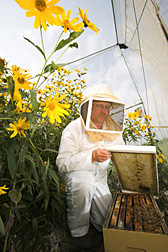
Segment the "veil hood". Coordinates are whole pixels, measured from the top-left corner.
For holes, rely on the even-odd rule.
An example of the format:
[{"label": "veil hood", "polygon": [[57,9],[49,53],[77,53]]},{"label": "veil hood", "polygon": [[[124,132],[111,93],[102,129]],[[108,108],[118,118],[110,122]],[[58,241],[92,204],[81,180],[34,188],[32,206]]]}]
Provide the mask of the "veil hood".
[{"label": "veil hood", "polygon": [[[122,133],[124,117],[124,110],[125,104],[122,102],[116,97],[114,95],[111,88],[107,85],[103,84],[99,84],[92,87],[91,87],[86,90],[83,101],[81,105],[80,113],[82,124],[89,138],[92,142],[96,142],[104,140],[111,142],[116,140],[118,136]],[[95,101],[103,102],[107,102],[111,103],[110,111],[109,114],[108,118],[104,121],[102,128],[100,129],[97,128],[94,123],[91,119],[92,110],[92,106]]]}]

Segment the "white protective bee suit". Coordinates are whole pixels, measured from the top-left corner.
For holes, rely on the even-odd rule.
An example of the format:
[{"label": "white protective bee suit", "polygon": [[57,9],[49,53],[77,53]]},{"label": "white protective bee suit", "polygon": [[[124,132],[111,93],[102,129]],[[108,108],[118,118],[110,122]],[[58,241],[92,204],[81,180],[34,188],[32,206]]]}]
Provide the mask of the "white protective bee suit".
[{"label": "white protective bee suit", "polygon": [[[69,228],[73,237],[78,237],[83,236],[88,233],[90,221],[98,231],[102,231],[103,225],[107,211],[111,203],[112,197],[107,182],[107,170],[110,159],[104,162],[92,162],[92,151],[98,148],[104,149],[107,144],[116,145],[124,144],[121,132],[117,133],[110,133],[87,131],[81,117],[72,122],[64,129],[61,140],[58,157],[57,156],[56,162],[59,172],[65,183],[65,189],[67,196],[67,215]],[[96,85],[89,93],[88,97],[96,97],[112,99],[118,102],[119,100],[115,98],[110,88],[105,85]]]}]

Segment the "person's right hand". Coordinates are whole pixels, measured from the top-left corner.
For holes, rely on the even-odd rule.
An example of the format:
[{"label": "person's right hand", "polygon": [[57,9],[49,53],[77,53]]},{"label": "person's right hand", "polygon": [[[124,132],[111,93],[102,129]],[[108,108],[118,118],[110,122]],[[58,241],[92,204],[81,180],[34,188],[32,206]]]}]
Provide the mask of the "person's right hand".
[{"label": "person's right hand", "polygon": [[103,162],[107,160],[111,157],[111,153],[108,151],[104,149],[98,148],[99,149],[95,149],[92,153],[92,162],[96,162],[95,161],[99,162]]}]

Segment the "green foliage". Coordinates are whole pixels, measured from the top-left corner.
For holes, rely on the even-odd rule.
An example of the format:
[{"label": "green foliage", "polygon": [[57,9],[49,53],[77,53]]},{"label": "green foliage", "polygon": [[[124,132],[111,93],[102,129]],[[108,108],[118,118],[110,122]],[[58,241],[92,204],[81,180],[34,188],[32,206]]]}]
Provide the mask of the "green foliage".
[{"label": "green foliage", "polygon": [[39,46],[35,44],[29,39],[25,37],[23,38],[28,41],[30,43],[37,49],[38,49],[38,50],[43,56],[46,61],[46,56],[44,52]]},{"label": "green foliage", "polygon": [[[46,155],[46,152],[41,153],[37,143],[35,147],[30,138],[27,144],[26,141],[19,141],[19,137],[15,138],[14,145],[7,135],[4,138],[4,147],[1,153],[0,159],[1,161],[1,183],[7,184],[10,189],[8,194],[4,195],[1,195],[0,202],[0,215],[2,219],[1,223],[1,232],[4,233],[3,229],[2,220],[5,224],[5,233],[9,232],[10,241],[13,241],[14,245],[16,251],[35,251],[41,242],[43,244],[44,235],[55,225],[58,224],[66,229],[66,214],[65,193],[60,189],[61,185],[56,169],[55,165],[53,165],[53,161],[56,156],[56,152],[51,155]],[[0,251],[3,251],[4,239],[5,236],[0,236]],[[44,155],[48,160],[52,159],[52,163],[48,161],[45,167],[42,159]],[[10,146],[10,153],[8,148],[7,155],[3,154],[6,152],[5,143],[6,141],[8,146]],[[43,138],[39,139],[39,146],[43,144],[44,134]],[[35,135],[38,139],[39,133]],[[12,163],[14,164],[14,168],[12,168]],[[7,158],[8,160],[8,167],[7,164]],[[4,157],[4,156],[6,156],[6,161]],[[47,128],[49,129],[49,124]]]},{"label": "green foliage", "polygon": [[[61,135],[63,130],[69,122],[75,119],[79,116],[79,108],[82,97],[82,91],[85,87],[84,80],[81,79],[84,73],[77,69],[75,71],[75,75],[74,80],[70,80],[69,75],[72,73],[60,67],[48,82],[45,88],[39,93],[33,89],[28,92],[30,93],[22,92],[22,97],[28,105],[30,100],[34,111],[28,113],[23,111],[19,113],[15,111],[16,105],[9,97],[7,92],[11,93],[13,82],[12,80],[9,89],[5,87],[5,96],[2,92],[1,101],[0,138],[1,149],[0,147],[0,185],[6,184],[9,189],[8,193],[0,196],[0,251],[7,247],[8,240],[12,245],[16,252],[23,251],[45,251],[52,230],[57,226],[65,231],[67,230],[66,213],[66,195],[64,191],[64,186],[60,180],[55,162],[58,153]],[[63,117],[61,123],[50,124],[47,118],[42,119],[39,113],[39,105],[47,99],[49,95],[54,96],[59,90],[59,97],[66,94],[64,101],[70,104],[69,113],[69,117]],[[8,131],[9,123],[13,121],[11,117],[25,115],[30,121],[30,127],[25,136],[17,134],[14,138],[10,138],[11,133]],[[3,81],[1,85],[3,89],[7,81],[3,76]],[[6,75],[11,73],[6,69]]]},{"label": "green foliage", "polygon": [[[69,122],[75,119],[79,116],[79,108],[85,81],[80,78],[86,73],[76,69],[74,81],[68,79],[71,72],[61,68],[69,63],[58,64],[58,61],[66,51],[78,48],[78,44],[75,40],[83,33],[85,29],[83,21],[78,23],[79,18],[69,20],[70,16],[70,11],[69,9],[68,20],[62,17],[62,21],[58,16],[63,8],[58,11],[57,15],[50,13],[50,18],[46,20],[45,8],[36,8],[35,15],[37,19],[40,17],[40,23],[38,27],[35,20],[35,28],[40,27],[41,46],[37,45],[28,38],[23,38],[36,49],[43,57],[44,61],[40,72],[33,77],[28,72],[15,65],[10,68],[5,60],[0,58],[0,142],[1,146],[0,151],[0,251],[15,251],[19,252],[34,251],[46,251],[46,244],[51,232],[55,226],[67,231],[66,214],[66,196],[64,190],[64,186],[60,180],[55,162],[59,147],[61,135],[63,130]],[[49,22],[52,26],[57,25],[62,30],[56,40],[55,46],[48,55],[44,44],[42,28],[46,31]],[[15,1],[24,9],[28,7],[27,2]],[[90,28],[97,33],[98,28],[91,24]],[[57,9],[56,3],[52,3],[52,8]],[[59,49],[60,55],[56,57],[56,54]],[[9,188],[8,194],[1,189],[6,190]],[[7,185],[8,188],[4,188],[1,185]],[[51,56],[54,56],[52,61],[50,63]],[[47,7],[47,2],[44,1]]]},{"label": "green foliage", "polygon": [[159,144],[160,150],[161,148],[165,156],[166,160],[168,160],[168,137],[167,139],[163,139],[159,141],[158,146]]},{"label": "green foliage", "polygon": [[[64,40],[64,39],[61,40],[57,46],[56,45],[55,51],[59,50],[68,44],[81,35],[84,31],[84,30],[79,31],[81,32],[71,32],[68,38]],[[69,46],[69,47],[73,47],[71,43]],[[74,46],[76,47],[76,43]]]},{"label": "green foliage", "polygon": [[4,224],[0,215],[0,233],[1,231],[2,235],[5,235],[5,229]]}]

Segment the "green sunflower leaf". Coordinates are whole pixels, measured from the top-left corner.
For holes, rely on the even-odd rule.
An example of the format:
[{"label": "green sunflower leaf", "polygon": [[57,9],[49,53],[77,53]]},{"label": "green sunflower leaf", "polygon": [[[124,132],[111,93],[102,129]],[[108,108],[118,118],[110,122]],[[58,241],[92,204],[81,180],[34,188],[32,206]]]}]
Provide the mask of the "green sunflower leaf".
[{"label": "green sunflower leaf", "polygon": [[7,76],[7,80],[9,92],[13,100],[13,96],[15,88],[15,83],[12,77],[13,76],[9,76],[8,78]]},{"label": "green sunflower leaf", "polygon": [[5,229],[4,224],[0,215],[0,231],[4,236],[5,234]]},{"label": "green sunflower leaf", "polygon": [[69,37],[67,38],[69,39],[62,39],[58,45],[55,50],[56,51],[62,48],[66,45],[68,44],[81,35],[84,31],[84,30],[79,31],[81,32],[74,32],[70,33]]},{"label": "green sunflower leaf", "polygon": [[49,169],[49,173],[50,177],[54,180],[58,188],[59,191],[59,184],[60,186],[59,181],[59,179],[56,173],[53,169]]},{"label": "green sunflower leaf", "polygon": [[15,172],[17,164],[16,158],[20,145],[18,141],[17,143],[17,139],[10,139],[7,144],[7,159],[8,167],[10,174],[13,180]]},{"label": "green sunflower leaf", "polygon": [[29,39],[25,37],[23,38],[26,40],[39,50],[40,52],[43,56],[46,61],[46,57],[44,52],[39,46],[35,44]]},{"label": "green sunflower leaf", "polygon": [[66,63],[62,64],[55,64],[52,60],[52,63],[47,65],[44,70],[44,74],[45,73],[50,71],[50,73],[56,72],[54,71],[60,68],[61,67],[62,67],[66,65]]},{"label": "green sunflower leaf", "polygon": [[37,101],[36,94],[37,96],[37,90],[30,90],[31,96],[31,100],[33,109],[35,112],[39,109],[39,105],[40,105]]},{"label": "green sunflower leaf", "polygon": [[69,45],[69,47],[72,47],[70,48],[74,47],[78,48],[78,43],[76,42],[74,43]]},{"label": "green sunflower leaf", "polygon": [[9,196],[13,202],[17,205],[17,203],[19,203],[22,197],[22,196],[21,192],[15,189],[13,189],[9,191]]}]

